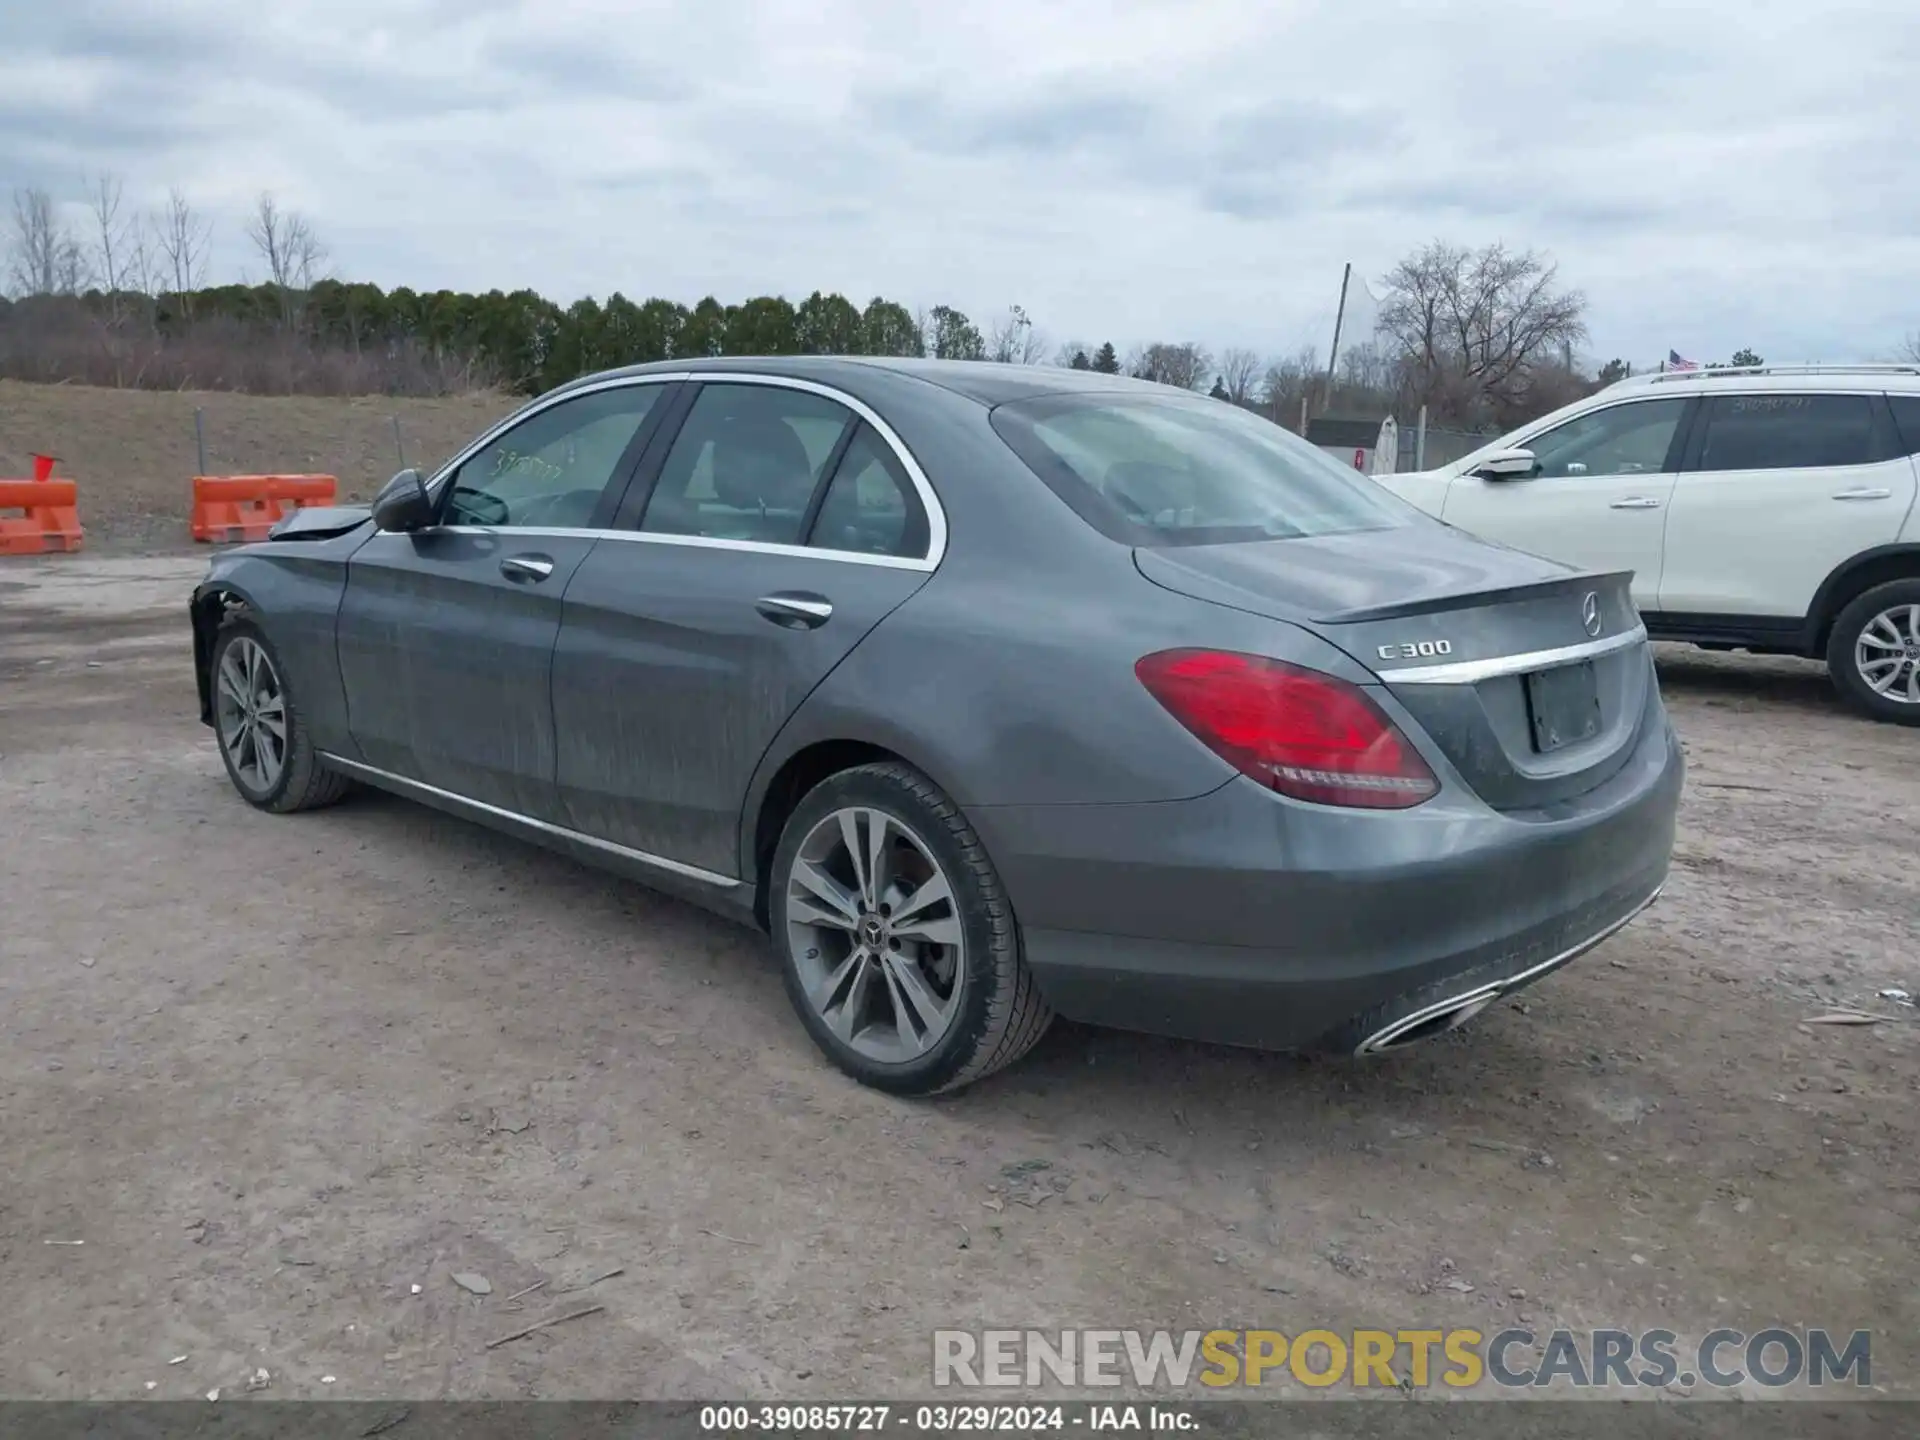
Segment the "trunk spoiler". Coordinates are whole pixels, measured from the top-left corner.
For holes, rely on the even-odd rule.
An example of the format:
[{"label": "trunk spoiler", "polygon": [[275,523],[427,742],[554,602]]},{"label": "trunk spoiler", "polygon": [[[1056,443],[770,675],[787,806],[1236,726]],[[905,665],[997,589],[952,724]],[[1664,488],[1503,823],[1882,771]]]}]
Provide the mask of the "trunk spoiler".
[{"label": "trunk spoiler", "polygon": [[1314,617],[1316,622],[1331,625],[1380,621],[1471,608],[1476,602],[1496,603],[1544,598],[1557,594],[1579,595],[1584,591],[1618,587],[1624,590],[1631,580],[1632,571],[1586,572],[1526,584],[1494,586],[1482,590],[1453,592],[1346,610]]}]

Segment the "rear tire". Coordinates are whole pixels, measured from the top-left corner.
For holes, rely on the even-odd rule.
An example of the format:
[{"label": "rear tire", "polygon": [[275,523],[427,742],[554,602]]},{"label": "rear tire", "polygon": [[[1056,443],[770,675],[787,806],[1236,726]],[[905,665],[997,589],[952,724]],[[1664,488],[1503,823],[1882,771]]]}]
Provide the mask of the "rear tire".
[{"label": "rear tire", "polygon": [[1920,577],[1898,579],[1873,587],[1851,601],[1834,620],[1825,654],[1831,679],[1843,699],[1856,711],[1879,721],[1920,727]]},{"label": "rear tire", "polygon": [[210,684],[215,732],[223,762],[234,788],[254,807],[274,813],[288,813],[335,804],[351,787],[350,779],[325,767],[314,748],[285,667],[266,632],[252,618],[231,614],[217,631],[210,664]]},{"label": "rear tire", "polygon": [[1053,1016],[1021,956],[1018,929],[1006,894],[977,834],[952,800],[926,777],[902,763],[877,763],[834,774],[806,795],[786,822],[769,871],[769,918],[790,998],[816,1044],[836,1066],[865,1085],[903,1096],[925,1096],[958,1089],[1018,1060],[1044,1035]]}]

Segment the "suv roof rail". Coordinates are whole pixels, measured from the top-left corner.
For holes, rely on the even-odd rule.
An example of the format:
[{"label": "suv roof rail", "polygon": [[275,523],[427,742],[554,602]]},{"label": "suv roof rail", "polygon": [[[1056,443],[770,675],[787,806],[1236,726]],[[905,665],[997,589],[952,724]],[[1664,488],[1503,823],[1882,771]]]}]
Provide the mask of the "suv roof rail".
[{"label": "suv roof rail", "polygon": [[1629,376],[1616,383],[1620,385],[1647,385],[1696,380],[1705,377],[1734,377],[1832,375],[1920,375],[1920,363],[1900,362],[1862,362],[1823,364],[1765,364],[1754,366],[1719,366],[1677,371],[1651,372]]}]

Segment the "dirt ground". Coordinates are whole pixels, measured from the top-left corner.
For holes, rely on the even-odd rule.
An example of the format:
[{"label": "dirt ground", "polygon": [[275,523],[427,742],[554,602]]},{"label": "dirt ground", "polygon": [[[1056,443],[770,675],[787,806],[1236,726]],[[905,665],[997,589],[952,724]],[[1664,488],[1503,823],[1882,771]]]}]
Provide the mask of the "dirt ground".
[{"label": "dirt ground", "polygon": [[201,409],[208,474],[323,473],[338,478],[340,498],[366,498],[405,463],[436,466],[485,425],[520,404],[518,398],[490,392],[449,398],[361,397],[351,399],[121,390],[0,380],[0,478],[28,477],[33,452],[59,457],[58,475],[77,481],[80,517],[88,549],[100,553],[187,543],[192,477],[198,470],[194,414]]},{"label": "dirt ground", "polygon": [[[197,1397],[267,1369],[274,1397],[815,1397],[926,1395],[936,1327],[1533,1326],[1872,1328],[1877,1387],[1915,1395],[1920,1026],[1881,989],[1916,991],[1918,736],[1840,712],[1815,666],[1672,652],[1661,673],[1693,766],[1671,886],[1656,908],[1601,949],[1455,1036],[1376,1064],[1327,1064],[1060,1026],[1015,1070],[941,1103],[904,1103],[855,1087],[814,1054],[757,936],[528,846],[379,795],[289,819],[255,813],[233,794],[195,709],[184,601],[201,561],[177,555],[8,561],[0,575],[0,1208],[0,1393],[36,1397]],[[590,1303],[605,1309],[495,1349],[487,1341]],[[1870,1028],[1804,1024],[1839,1003],[1887,1015]],[[456,1287],[452,1271],[484,1275],[486,1297]]]}]

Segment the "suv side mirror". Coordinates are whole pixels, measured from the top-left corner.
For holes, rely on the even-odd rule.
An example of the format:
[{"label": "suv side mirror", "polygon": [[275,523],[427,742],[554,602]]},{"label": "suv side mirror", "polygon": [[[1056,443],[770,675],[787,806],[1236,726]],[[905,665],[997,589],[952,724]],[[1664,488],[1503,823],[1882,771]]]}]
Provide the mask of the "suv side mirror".
[{"label": "suv side mirror", "polygon": [[1476,477],[1492,481],[1513,480],[1530,478],[1537,468],[1537,459],[1532,451],[1525,449],[1512,449],[1496,452],[1486,457],[1473,472]]},{"label": "suv side mirror", "polygon": [[423,477],[417,469],[409,468],[396,473],[379,491],[372,505],[372,517],[381,531],[406,532],[417,530],[432,523],[434,507]]}]

